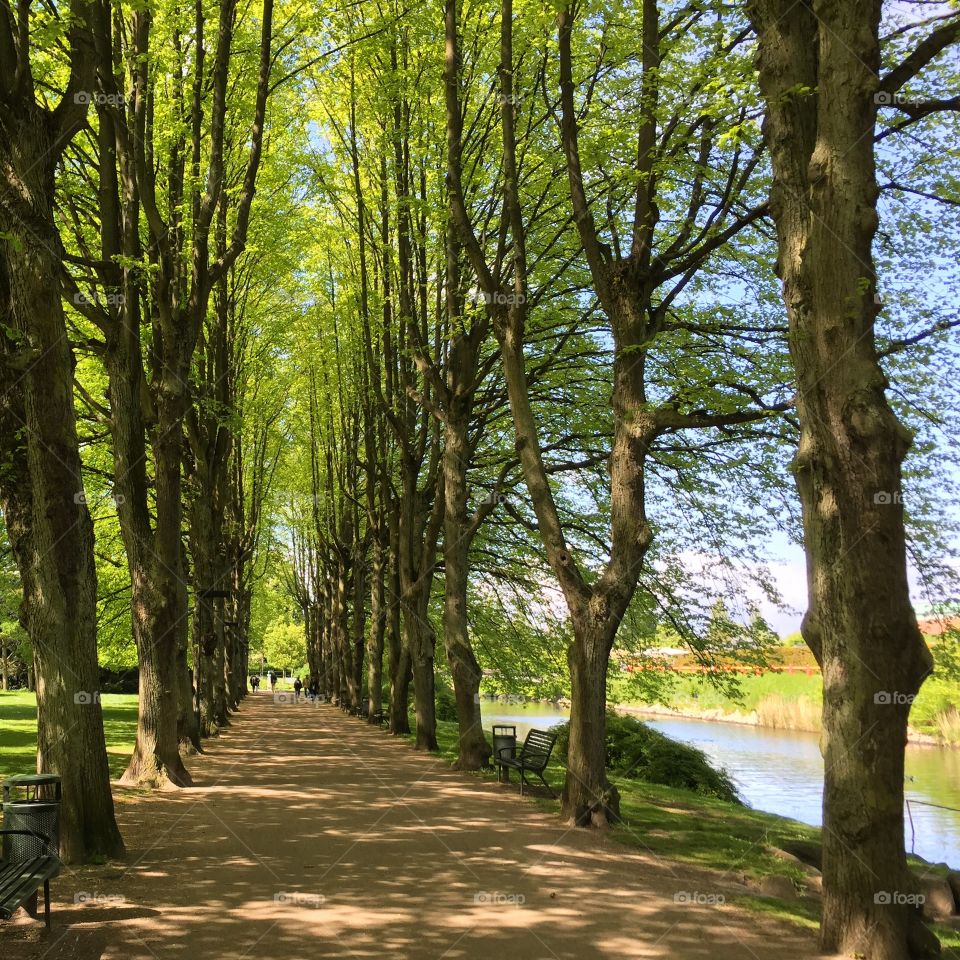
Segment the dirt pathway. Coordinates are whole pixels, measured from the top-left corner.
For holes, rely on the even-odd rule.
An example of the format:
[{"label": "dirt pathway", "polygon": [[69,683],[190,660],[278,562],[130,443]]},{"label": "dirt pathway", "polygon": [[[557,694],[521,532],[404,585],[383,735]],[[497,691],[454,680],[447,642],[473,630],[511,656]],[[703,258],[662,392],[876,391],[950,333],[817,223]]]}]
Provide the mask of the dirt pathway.
[{"label": "dirt pathway", "polygon": [[[776,953],[778,960],[816,957],[813,934],[715,901],[745,893],[734,881],[643,855],[586,831],[570,830],[509,789],[450,771],[448,766],[329,706],[275,704],[264,692],[247,700],[230,730],[190,764],[197,786],[182,793],[124,797],[118,810],[129,853],[126,864],[66,870],[54,883],[54,931],[46,937],[32,921],[0,925],[0,954],[7,960],[236,960],[243,958],[414,958],[426,960],[574,960],[642,958],[685,960],[760,960]],[[697,903],[675,902],[685,892]]]}]

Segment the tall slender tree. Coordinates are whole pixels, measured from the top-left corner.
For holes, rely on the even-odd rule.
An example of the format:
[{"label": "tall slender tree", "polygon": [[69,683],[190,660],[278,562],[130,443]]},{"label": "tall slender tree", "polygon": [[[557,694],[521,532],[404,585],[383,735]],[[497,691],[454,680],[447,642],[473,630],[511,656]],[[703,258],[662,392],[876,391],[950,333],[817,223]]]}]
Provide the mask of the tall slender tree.
[{"label": "tall slender tree", "polygon": [[[0,4],[0,379],[3,389],[0,407],[0,503],[24,591],[19,618],[32,641],[37,668],[38,771],[59,774],[63,780],[62,853],[69,862],[122,853],[123,845],[114,815],[98,687],[96,602],[97,594],[93,528],[83,489],[73,392],[74,358],[68,338],[61,295],[63,250],[55,219],[56,175],[66,147],[84,124],[93,86],[93,4],[77,0],[63,19],[48,11],[34,11],[31,3]],[[66,52],[67,82],[55,107],[47,106],[47,85],[34,77],[34,31],[41,26],[56,36]]]}]

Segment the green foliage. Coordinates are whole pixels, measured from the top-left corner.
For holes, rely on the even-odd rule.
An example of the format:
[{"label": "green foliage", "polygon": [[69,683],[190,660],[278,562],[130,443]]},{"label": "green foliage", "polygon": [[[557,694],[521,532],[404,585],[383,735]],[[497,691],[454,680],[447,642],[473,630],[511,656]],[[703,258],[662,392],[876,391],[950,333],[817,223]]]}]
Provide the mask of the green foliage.
[{"label": "green foliage", "polygon": [[436,716],[438,721],[457,721],[457,712],[455,695],[453,689],[446,684],[437,683],[436,688]]},{"label": "green foliage", "polygon": [[960,631],[948,630],[941,635],[931,649],[934,657],[934,674],[924,682],[911,707],[910,714],[910,725],[920,732],[937,736],[951,743],[960,743]]},{"label": "green foliage", "polygon": [[[691,746],[673,740],[633,717],[607,711],[606,767],[619,776],[680,788],[733,803],[739,802],[735,787],[725,772],[712,766],[703,752]],[[560,756],[566,758],[569,739],[569,723],[554,728],[558,734],[557,749]]]},{"label": "green foliage", "polygon": [[302,666],[305,660],[305,639],[303,626],[280,619],[275,621],[268,626],[263,637],[263,649],[269,665],[278,669],[293,670]]}]

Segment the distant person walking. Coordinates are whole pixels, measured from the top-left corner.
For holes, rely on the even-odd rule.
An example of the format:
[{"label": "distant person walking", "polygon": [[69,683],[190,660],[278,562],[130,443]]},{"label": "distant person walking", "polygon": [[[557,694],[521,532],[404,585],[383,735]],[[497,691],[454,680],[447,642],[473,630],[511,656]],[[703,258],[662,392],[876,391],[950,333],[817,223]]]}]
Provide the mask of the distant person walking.
[{"label": "distant person walking", "polygon": [[276,685],[277,679],[275,672],[271,669],[268,674],[269,683],[270,683],[271,692],[275,692]]},{"label": "distant person walking", "polygon": [[312,700],[316,700],[319,695],[319,681],[316,676],[311,676],[309,680],[308,693]]},{"label": "distant person walking", "polygon": [[260,679],[259,675],[252,675],[250,678],[250,684],[252,689],[254,693],[257,693],[259,688],[260,683]]},{"label": "distant person walking", "polygon": [[293,686],[295,694],[295,701],[299,701],[301,692],[303,685],[301,680],[299,676],[295,680]]}]

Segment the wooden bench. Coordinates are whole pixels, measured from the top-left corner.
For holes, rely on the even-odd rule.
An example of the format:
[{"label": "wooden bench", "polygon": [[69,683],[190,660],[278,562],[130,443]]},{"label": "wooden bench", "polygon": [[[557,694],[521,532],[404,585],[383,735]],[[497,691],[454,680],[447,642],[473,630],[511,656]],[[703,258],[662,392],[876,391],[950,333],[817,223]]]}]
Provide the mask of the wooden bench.
[{"label": "wooden bench", "polygon": [[[61,862],[57,856],[43,855],[19,862],[7,862],[0,860],[0,919],[8,920],[20,906],[24,906],[31,918],[38,919],[38,891],[42,885],[44,892],[44,920],[46,927],[50,929],[50,900],[49,881],[59,873]],[[23,830],[0,829],[0,835],[26,835],[41,840],[45,845],[49,843],[49,838],[35,831]]]},{"label": "wooden bench", "polygon": [[527,773],[535,774],[553,798],[557,797],[543,775],[553,750],[557,736],[546,731],[531,729],[528,733],[519,753],[513,757],[513,747],[506,747],[501,749],[498,756],[494,757],[494,762],[498,768],[498,780],[506,771],[506,781],[509,782],[509,773],[511,769],[519,771],[521,777],[520,792],[523,796],[524,785],[530,786],[526,778]]}]

